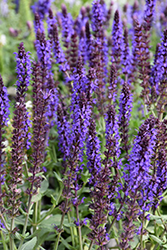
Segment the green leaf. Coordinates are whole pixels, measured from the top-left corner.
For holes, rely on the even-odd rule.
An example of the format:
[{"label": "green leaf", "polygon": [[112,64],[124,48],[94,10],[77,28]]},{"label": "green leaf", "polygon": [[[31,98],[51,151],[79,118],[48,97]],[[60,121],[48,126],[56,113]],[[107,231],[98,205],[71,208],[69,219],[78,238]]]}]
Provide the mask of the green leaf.
[{"label": "green leaf", "polygon": [[34,247],[37,241],[37,239],[35,236],[34,238],[22,245],[21,250],[30,250],[31,249],[32,250]]},{"label": "green leaf", "polygon": [[148,226],[146,229],[148,232],[154,234],[154,228],[156,227],[152,226]]},{"label": "green leaf", "polygon": [[75,250],[77,249],[68,244],[66,240],[64,240],[61,236],[61,241],[66,248],[70,250]]},{"label": "green leaf", "polygon": [[62,224],[66,227],[75,227],[77,226],[73,223],[64,223]]},{"label": "green leaf", "polygon": [[136,247],[139,242],[139,237],[138,236],[134,236],[133,241],[129,242],[129,243],[133,250],[135,247]]},{"label": "green leaf", "polygon": [[87,183],[89,178],[90,178],[91,174],[90,175],[89,171],[84,172],[86,173],[81,173],[81,178],[85,184]]},{"label": "green leaf", "polygon": [[46,189],[47,190],[49,186],[48,180],[44,179],[46,180],[43,180],[41,184],[40,193],[43,193],[41,194],[45,193]]},{"label": "green leaf", "polygon": [[41,193],[39,193],[35,195],[32,197],[32,202],[36,202],[40,200],[41,200],[42,196]]},{"label": "green leaf", "polygon": [[65,246],[61,243],[59,246],[59,250],[65,250]]},{"label": "green leaf", "polygon": [[43,244],[44,242],[47,238],[51,231],[50,228],[46,229],[47,228],[38,228],[40,229],[36,230],[35,235],[37,236],[37,240],[35,248],[36,246],[36,250],[38,246]]},{"label": "green leaf", "polygon": [[150,237],[151,238],[157,243],[160,245],[164,244],[163,243],[163,241],[154,235],[149,235]]},{"label": "green leaf", "polygon": [[[48,228],[52,231],[53,230],[55,225],[59,226],[60,224],[62,215],[60,214],[55,214],[57,215],[52,215],[48,218],[42,221],[38,226],[41,228]],[[64,220],[64,223],[68,223],[68,219],[66,217]]]},{"label": "green leaf", "polygon": [[56,178],[59,182],[63,183],[63,182],[60,176],[54,171],[54,174]]},{"label": "green leaf", "polygon": [[29,236],[29,232],[28,231],[25,235],[19,234],[17,231],[15,235],[18,240],[22,240],[23,237],[24,239],[28,237]]},{"label": "green leaf", "polygon": [[51,200],[52,204],[56,206],[57,205],[57,201],[51,193]]}]

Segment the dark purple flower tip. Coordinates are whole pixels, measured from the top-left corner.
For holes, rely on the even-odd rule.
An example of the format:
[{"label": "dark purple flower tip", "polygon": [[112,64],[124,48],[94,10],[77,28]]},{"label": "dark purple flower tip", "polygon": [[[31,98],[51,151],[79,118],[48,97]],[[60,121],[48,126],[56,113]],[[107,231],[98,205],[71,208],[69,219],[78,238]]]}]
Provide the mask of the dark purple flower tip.
[{"label": "dark purple flower tip", "polygon": [[66,17],[67,15],[67,8],[65,4],[62,4],[61,7],[63,16]]}]

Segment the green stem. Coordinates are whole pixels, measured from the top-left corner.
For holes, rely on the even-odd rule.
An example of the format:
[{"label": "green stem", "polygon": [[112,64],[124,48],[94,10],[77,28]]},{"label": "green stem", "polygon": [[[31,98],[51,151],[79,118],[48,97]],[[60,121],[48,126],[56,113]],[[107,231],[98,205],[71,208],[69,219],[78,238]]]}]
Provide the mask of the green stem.
[{"label": "green stem", "polygon": [[8,248],[6,244],[2,230],[0,232],[1,232],[1,236],[3,245],[3,249],[6,250],[8,250]]},{"label": "green stem", "polygon": [[23,237],[20,242],[18,250],[20,250],[24,241],[24,236],[26,232],[27,228],[29,215],[31,208],[33,204],[31,204],[31,201],[32,197],[30,197],[28,205],[28,210],[26,215],[25,222],[22,234],[23,236]]},{"label": "green stem", "polygon": [[[79,240],[79,249],[82,250],[83,250],[82,243],[82,236],[81,231],[81,227],[79,224],[78,228]],[[78,222],[80,223],[79,214],[79,209],[77,205],[76,207],[77,221]]]},{"label": "green stem", "polygon": [[0,215],[1,219],[4,225],[8,232],[10,232],[10,228],[9,228],[3,215],[1,213]]},{"label": "green stem", "polygon": [[12,232],[14,228],[14,218],[12,218],[11,221],[10,232],[9,236],[10,240],[10,250],[14,250],[14,240],[12,234]]},{"label": "green stem", "polygon": [[34,224],[33,228],[33,232],[35,232],[37,223],[38,213],[38,202],[39,201],[35,202],[34,210],[33,219],[33,226]]},{"label": "green stem", "polygon": [[[59,244],[60,238],[62,232],[61,228],[62,229],[65,216],[65,212],[62,214],[60,226],[60,232],[59,232],[54,246],[54,250],[57,250]],[[65,211],[67,206],[68,202],[68,201],[66,198],[65,205],[64,211]]]},{"label": "green stem", "polygon": [[142,222],[142,226],[141,231],[140,240],[141,250],[145,249],[144,248],[143,234],[144,225],[144,221],[145,213],[143,213],[142,217],[143,215]]},{"label": "green stem", "polygon": [[38,215],[37,220],[40,220],[41,216],[41,200],[39,200],[38,203]]},{"label": "green stem", "polygon": [[[71,237],[72,241],[72,246],[74,247],[75,246],[74,235],[73,228],[70,226]],[[71,223],[71,221],[70,212],[67,213],[68,218],[68,222]]]},{"label": "green stem", "polygon": [[87,250],[91,250],[93,245],[94,240],[91,240],[89,247],[89,249]]}]

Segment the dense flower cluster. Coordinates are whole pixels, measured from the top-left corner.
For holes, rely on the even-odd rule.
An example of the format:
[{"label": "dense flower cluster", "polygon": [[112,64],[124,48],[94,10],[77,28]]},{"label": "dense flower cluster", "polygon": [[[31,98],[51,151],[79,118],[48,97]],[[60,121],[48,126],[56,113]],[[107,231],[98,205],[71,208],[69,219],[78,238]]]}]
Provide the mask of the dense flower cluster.
[{"label": "dense flower cluster", "polygon": [[[148,221],[150,213],[154,213],[153,219],[157,216],[163,222],[163,218],[155,213],[163,198],[167,185],[167,123],[166,114],[167,96],[166,92],[167,72],[167,28],[163,31],[161,42],[157,45],[154,57],[150,54],[150,42],[156,4],[156,0],[146,0],[145,7],[141,12],[141,4],[136,1],[133,6],[124,5],[123,12],[117,9],[113,15],[113,22],[110,26],[113,2],[108,8],[103,0],[94,0],[91,7],[82,7],[76,20],[68,13],[66,5],[62,4],[61,12],[54,13],[50,8],[52,0],[40,0],[32,7],[34,14],[35,45],[36,59],[31,67],[30,53],[25,51],[23,43],[20,44],[16,56],[16,97],[12,121],[12,136],[9,142],[11,150],[6,157],[4,142],[9,119],[9,103],[6,89],[0,75],[0,228],[6,228],[5,234],[9,232],[10,249],[15,250],[15,243],[21,239],[19,250],[23,248],[23,241],[39,234],[44,239],[41,227],[50,220],[62,216],[46,236],[54,242],[54,249],[63,248],[63,244],[70,249],[81,249],[85,248],[104,250],[110,245],[110,237],[116,237],[118,248],[125,250],[138,249],[145,250],[143,235],[148,235],[147,240],[152,244],[152,229],[146,227],[155,224]],[[53,208],[37,213],[41,206],[39,197],[45,194],[53,204]],[[26,219],[22,234],[16,233],[21,227],[16,228],[18,222],[24,215]],[[28,112],[26,107],[27,93],[32,91],[32,107]],[[36,245],[42,239],[38,239],[33,248],[42,247]],[[137,242],[133,249],[131,242],[135,239]],[[23,192],[27,195],[23,198],[27,201],[22,203]],[[27,237],[26,230],[32,235]],[[22,214],[18,220],[19,210]],[[48,177],[51,182],[46,184]],[[45,183],[41,186],[44,177]],[[163,233],[158,237],[163,238]],[[66,242],[63,237],[68,237]],[[9,213],[9,219],[5,218]],[[144,224],[147,219],[148,225]],[[158,223],[155,219],[156,228]]]}]

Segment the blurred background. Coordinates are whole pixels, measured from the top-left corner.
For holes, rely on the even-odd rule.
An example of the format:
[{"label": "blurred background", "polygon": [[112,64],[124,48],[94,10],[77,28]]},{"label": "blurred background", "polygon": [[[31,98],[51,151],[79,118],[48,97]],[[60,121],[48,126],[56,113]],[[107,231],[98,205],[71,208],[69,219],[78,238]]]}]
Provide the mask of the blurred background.
[{"label": "blurred background", "polygon": [[[34,15],[32,10],[32,6],[34,6],[37,1],[31,0],[0,0],[0,73],[2,76],[4,83],[8,88],[9,94],[14,96],[15,90],[14,85],[16,81],[15,65],[15,57],[14,52],[17,52],[19,43],[23,41],[26,49],[26,51],[30,51],[33,59],[35,57],[34,42],[35,38],[33,25]],[[87,7],[89,5],[91,9],[92,0],[58,0],[54,1],[50,0],[45,0],[51,2],[52,10],[55,15],[61,11],[61,6],[63,2],[67,6],[67,10],[71,13],[74,20],[76,19],[80,12],[80,8],[83,6]],[[153,34],[154,38],[152,40],[152,54],[155,50],[155,45],[160,39],[161,32],[160,27],[162,23],[162,19],[161,21],[162,16],[164,21],[167,16],[167,5],[165,1],[157,1],[157,12],[159,15],[155,17],[155,31]],[[124,0],[105,0],[106,6],[108,9],[112,2],[112,9],[110,30],[108,31],[111,35],[112,27],[112,22],[115,9],[119,9],[120,13],[123,12],[123,6],[130,6],[127,8],[131,8],[134,4],[133,0],[128,1]],[[144,8],[145,0],[141,0],[139,2],[135,1],[139,6],[140,4],[140,9]]]}]

